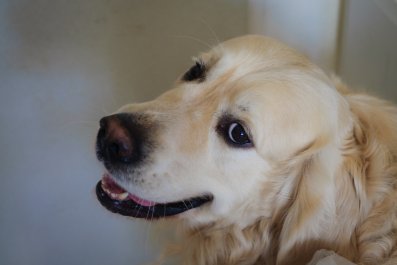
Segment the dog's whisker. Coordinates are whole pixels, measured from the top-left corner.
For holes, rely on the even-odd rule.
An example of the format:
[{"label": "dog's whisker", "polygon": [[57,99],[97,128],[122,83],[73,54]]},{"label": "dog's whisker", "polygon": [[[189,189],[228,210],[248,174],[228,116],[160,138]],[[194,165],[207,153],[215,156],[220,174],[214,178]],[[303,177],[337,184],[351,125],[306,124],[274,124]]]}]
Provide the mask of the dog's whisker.
[{"label": "dog's whisker", "polygon": [[191,36],[185,35],[176,35],[173,37],[178,38],[180,38],[192,40],[203,45],[207,48],[211,49],[213,46],[208,43],[205,42],[197,38]]},{"label": "dog's whisker", "polygon": [[140,211],[142,207],[140,204],[138,208],[137,215],[139,216]]},{"label": "dog's whisker", "polygon": [[102,106],[101,110],[103,114],[103,116],[108,116],[111,112],[110,113],[107,109],[106,110],[104,106]]},{"label": "dog's whisker", "polygon": [[[150,221],[146,228],[145,237],[145,243],[144,241],[145,248],[144,248],[146,252],[149,248],[150,242],[150,235],[152,223],[154,215],[154,206],[149,206],[149,210],[147,211],[146,218],[147,220],[151,220]],[[151,211],[151,216],[149,216],[150,214]]]},{"label": "dog's whisker", "polygon": [[221,48],[222,51],[224,51],[222,41],[221,43],[220,39],[213,28],[203,19],[200,19],[200,22],[204,24],[213,36],[215,38],[216,44],[217,46]]},{"label": "dog's whisker", "polygon": [[186,208],[187,210],[189,207],[187,205],[185,200],[182,200],[182,201]]}]

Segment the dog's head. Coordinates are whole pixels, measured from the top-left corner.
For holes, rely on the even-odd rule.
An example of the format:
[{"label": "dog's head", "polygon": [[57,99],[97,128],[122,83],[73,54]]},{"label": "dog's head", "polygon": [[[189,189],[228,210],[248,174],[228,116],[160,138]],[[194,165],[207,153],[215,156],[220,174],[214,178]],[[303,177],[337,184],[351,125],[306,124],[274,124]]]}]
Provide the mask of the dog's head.
[{"label": "dog's head", "polygon": [[282,203],[275,200],[276,195],[284,194],[288,198],[294,180],[288,179],[297,164],[319,154],[327,146],[340,140],[344,133],[347,122],[343,114],[347,106],[325,74],[304,57],[274,40],[258,36],[247,36],[230,40],[199,56],[192,67],[178,79],[174,88],[153,101],[123,106],[117,113],[101,119],[97,142],[97,153],[107,170],[102,180],[97,186],[97,194],[101,203],[109,210],[124,215],[148,219],[175,216],[188,220],[192,224],[204,224],[219,220],[244,225],[260,217],[269,217],[274,213],[275,205]]}]

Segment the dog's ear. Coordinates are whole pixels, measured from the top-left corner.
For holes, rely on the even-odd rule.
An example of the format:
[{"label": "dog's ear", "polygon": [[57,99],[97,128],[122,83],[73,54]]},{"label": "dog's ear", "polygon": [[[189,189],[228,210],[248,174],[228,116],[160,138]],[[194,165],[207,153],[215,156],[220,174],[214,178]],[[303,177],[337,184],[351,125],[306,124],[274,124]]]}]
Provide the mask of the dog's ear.
[{"label": "dog's ear", "polygon": [[[283,261],[285,257],[289,257],[294,254],[296,259],[301,258],[305,255],[304,251],[308,246],[302,246],[302,251],[296,252],[297,247],[308,238],[319,238],[327,225],[327,220],[324,220],[324,216],[332,215],[331,211],[329,198],[333,198],[333,186],[335,170],[334,164],[333,151],[324,149],[321,144],[318,145],[314,144],[301,152],[300,161],[295,161],[297,169],[293,172],[296,174],[290,178],[293,183],[290,193],[291,199],[283,210],[283,214],[279,222],[281,222],[279,234],[279,243],[282,248],[278,255],[278,261]],[[317,155],[312,155],[313,151]],[[320,154],[317,150],[321,150]]]},{"label": "dog's ear", "polygon": [[259,149],[262,153],[264,157],[273,161],[280,161],[288,159],[293,159],[297,157],[306,157],[315,154],[320,151],[325,147],[329,145],[339,146],[352,127],[352,118],[349,105],[343,95],[339,93],[330,80],[326,81],[319,80],[310,76],[303,76],[301,81],[293,84],[286,82],[282,82],[275,84],[271,87],[265,85],[263,91],[263,105],[258,107],[261,114],[263,112],[262,121],[258,130],[261,135],[257,141]]},{"label": "dog's ear", "polygon": [[[324,216],[333,216],[334,187],[335,177],[340,169],[340,149],[346,136],[352,125],[350,114],[345,112],[346,117],[338,118],[337,126],[333,134],[322,134],[326,137],[318,137],[293,153],[288,159],[284,161],[285,168],[292,168],[290,179],[293,183],[290,193],[290,201],[283,211],[279,235],[279,244],[283,246],[279,254],[278,260],[282,261],[287,256],[295,255],[301,257],[305,256],[305,251],[310,255],[311,246],[300,244],[308,238],[327,238],[323,233],[330,232],[323,229],[329,225]],[[326,248],[327,242],[316,242],[316,248],[321,247]],[[302,251],[295,251],[298,249],[302,249]]]}]

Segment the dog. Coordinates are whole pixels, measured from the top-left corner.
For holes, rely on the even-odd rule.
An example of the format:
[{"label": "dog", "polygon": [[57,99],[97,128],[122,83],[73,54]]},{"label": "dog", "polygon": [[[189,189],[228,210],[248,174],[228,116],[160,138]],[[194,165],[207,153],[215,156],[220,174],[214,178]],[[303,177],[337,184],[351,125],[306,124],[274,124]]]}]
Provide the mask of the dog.
[{"label": "dog", "polygon": [[104,165],[106,172],[96,187],[97,200],[107,209],[117,214],[150,220],[165,219],[182,225],[182,240],[172,248],[174,257],[180,264],[247,264],[307,264],[317,250],[328,249],[357,264],[397,264],[397,206],[396,182],[397,178],[397,108],[387,102],[369,95],[351,92],[348,87],[337,78],[327,76],[322,70],[296,51],[273,39],[261,36],[249,35],[228,40],[196,58],[192,67],[176,81],[175,87],[152,101],[124,106],[116,113],[101,119],[96,144],[97,157]]}]

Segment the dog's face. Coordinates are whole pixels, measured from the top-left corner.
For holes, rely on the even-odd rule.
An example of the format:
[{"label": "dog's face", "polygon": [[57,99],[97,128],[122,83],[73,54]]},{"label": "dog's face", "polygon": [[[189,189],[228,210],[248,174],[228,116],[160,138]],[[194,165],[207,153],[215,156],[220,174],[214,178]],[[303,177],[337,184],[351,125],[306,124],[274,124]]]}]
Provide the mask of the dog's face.
[{"label": "dog's face", "polygon": [[115,114],[102,119],[97,141],[97,156],[104,164],[108,172],[97,186],[97,195],[102,204],[111,211],[125,215],[150,219],[171,216],[176,216],[187,220],[193,225],[221,221],[244,225],[260,217],[270,217],[279,203],[274,195],[282,193],[287,197],[294,184],[289,177],[291,166],[282,168],[286,161],[297,161],[316,154],[323,146],[339,139],[343,125],[341,110],[346,106],[325,75],[316,67],[303,57],[274,40],[256,36],[248,36],[229,40],[199,57],[191,68],[176,83],[174,88],[153,101],[124,106]]}]

